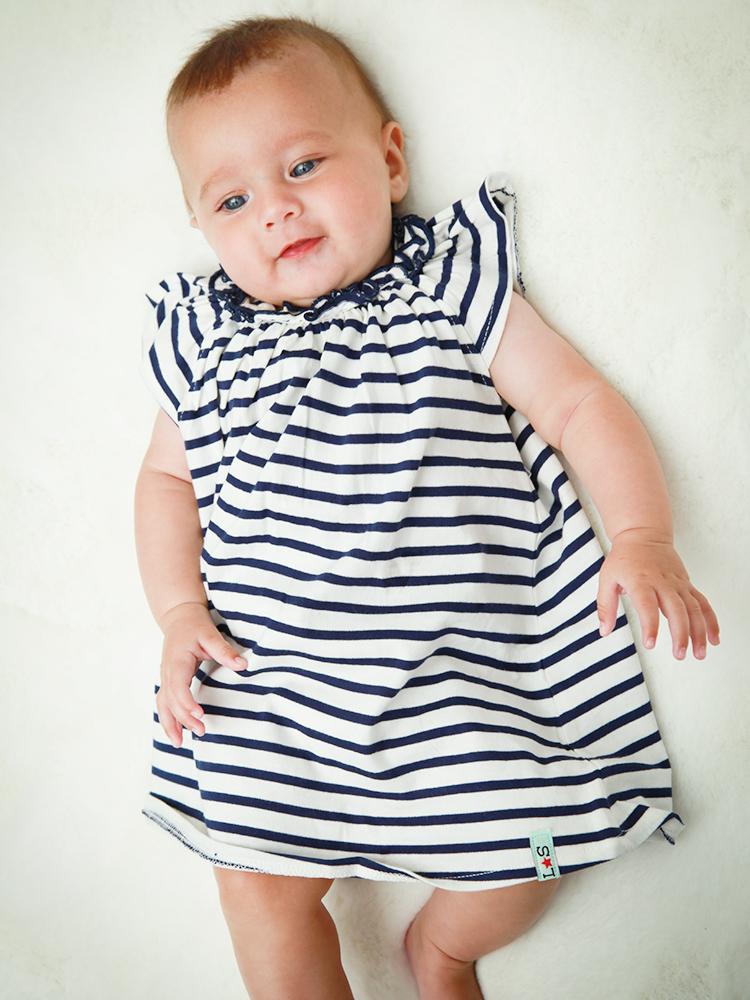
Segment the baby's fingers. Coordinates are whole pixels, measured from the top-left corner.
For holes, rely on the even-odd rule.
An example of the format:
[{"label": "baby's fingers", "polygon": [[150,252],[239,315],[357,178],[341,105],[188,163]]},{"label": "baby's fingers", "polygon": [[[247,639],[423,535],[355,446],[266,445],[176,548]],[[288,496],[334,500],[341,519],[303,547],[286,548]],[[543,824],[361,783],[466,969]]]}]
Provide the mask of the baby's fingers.
[{"label": "baby's fingers", "polygon": [[693,593],[700,606],[707,628],[708,638],[712,644],[717,645],[720,643],[720,631],[717,617],[708,599],[699,591],[693,588]]},{"label": "baby's fingers", "polygon": [[184,696],[180,701],[177,711],[177,719],[185,728],[193,731],[196,735],[201,736],[205,735],[206,728],[202,718],[204,713],[202,707],[193,699],[189,690],[187,690]]},{"label": "baby's fingers", "polygon": [[692,590],[683,596],[689,619],[690,636],[692,643],[694,657],[700,659],[705,658],[707,629],[703,609]]},{"label": "baby's fingers", "polygon": [[202,722],[197,721],[203,714],[202,708],[194,699],[190,689],[190,685],[196,669],[196,656],[189,649],[176,651],[167,643],[164,650],[161,665],[161,683],[156,699],[157,709],[160,721],[168,737],[177,748],[181,745],[183,725],[200,735],[204,735],[205,729]]},{"label": "baby's fingers", "polygon": [[159,721],[167,737],[173,745],[177,748],[181,747],[182,737],[182,726],[175,716],[167,706],[164,697],[159,704],[159,700],[157,697],[157,711]]},{"label": "baby's fingers", "polygon": [[176,747],[179,747],[181,743],[181,726],[176,721],[173,715],[166,706],[162,704],[158,709],[158,715],[159,721],[170,742]]},{"label": "baby's fingers", "polygon": [[672,636],[673,654],[677,659],[685,659],[689,641],[692,637],[694,653],[705,655],[705,624],[699,603],[687,590],[685,593],[669,588],[660,590],[658,594],[661,608],[668,620]]},{"label": "baby's fingers", "polygon": [[608,634],[614,626],[617,617],[620,589],[614,577],[607,577],[603,572],[600,576],[597,600],[597,611],[600,624],[600,633],[603,637]]},{"label": "baby's fingers", "polygon": [[659,602],[654,588],[647,585],[641,585],[633,589],[629,596],[632,605],[638,615],[644,644],[646,648],[653,648],[657,638],[659,623]]},{"label": "baby's fingers", "polygon": [[201,647],[209,657],[224,666],[236,670],[244,670],[248,668],[247,660],[238,654],[236,649],[222,637],[217,629],[213,628],[201,633],[199,639]]},{"label": "baby's fingers", "polygon": [[157,698],[157,708],[159,720],[168,738],[176,748],[180,748],[182,741],[182,731],[183,727],[191,730],[201,737],[205,734],[205,724],[198,719],[203,716],[203,709],[192,697],[189,690],[185,691],[184,696],[178,700],[174,695],[170,698],[165,690],[161,689]]}]

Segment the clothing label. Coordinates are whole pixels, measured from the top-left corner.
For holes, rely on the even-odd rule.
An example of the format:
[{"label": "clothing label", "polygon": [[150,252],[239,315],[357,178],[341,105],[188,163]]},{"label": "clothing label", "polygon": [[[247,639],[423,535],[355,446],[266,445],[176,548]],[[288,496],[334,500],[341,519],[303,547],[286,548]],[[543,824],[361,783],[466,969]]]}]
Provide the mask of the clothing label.
[{"label": "clothing label", "polygon": [[560,873],[555,853],[552,832],[548,829],[542,829],[532,833],[530,837],[530,845],[537,873],[537,880],[542,881],[552,878],[560,878]]}]

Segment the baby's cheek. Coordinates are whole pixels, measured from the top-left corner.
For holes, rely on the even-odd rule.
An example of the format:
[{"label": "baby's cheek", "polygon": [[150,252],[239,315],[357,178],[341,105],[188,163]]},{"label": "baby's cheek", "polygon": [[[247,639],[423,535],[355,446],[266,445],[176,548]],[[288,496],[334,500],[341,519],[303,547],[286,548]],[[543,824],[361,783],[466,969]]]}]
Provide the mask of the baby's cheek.
[{"label": "baby's cheek", "polygon": [[246,246],[228,248],[223,257],[219,256],[222,265],[233,282],[247,294],[264,301],[273,301],[274,285],[274,277],[273,268],[269,268],[268,264],[260,259],[253,249]]},{"label": "baby's cheek", "polygon": [[388,257],[388,263],[392,261],[391,242],[392,236],[391,207],[389,202],[386,210],[380,205],[371,206],[366,214],[361,210],[357,213],[354,207],[352,217],[353,224],[350,231],[350,243],[359,263],[369,271],[380,265],[382,257]]}]

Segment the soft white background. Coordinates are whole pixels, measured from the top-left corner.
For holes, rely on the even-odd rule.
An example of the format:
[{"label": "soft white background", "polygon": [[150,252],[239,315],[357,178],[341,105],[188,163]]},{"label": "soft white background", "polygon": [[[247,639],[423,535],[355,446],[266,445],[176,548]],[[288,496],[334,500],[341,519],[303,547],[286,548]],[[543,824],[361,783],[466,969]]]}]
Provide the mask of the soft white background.
[{"label": "soft white background", "polygon": [[[650,431],[671,488],[677,547],[695,583],[715,605],[724,637],[703,661],[674,661],[664,618],[656,650],[643,655],[644,671],[674,770],[675,807],[688,825],[674,848],[657,835],[626,856],[567,878],[552,907],[526,936],[478,962],[486,1000],[544,997],[548,1000],[741,1000],[750,980],[747,946],[748,712],[748,274],[750,270],[747,102],[750,17],[743,0],[712,2],[359,0],[286,3],[4,0],[0,17],[2,130],[3,550],[2,597],[3,704],[1,993],[10,998],[244,998],[209,866],[139,813],[148,778],[152,695],[162,642],[142,595],[134,553],[131,494],[156,408],[138,373],[144,290],[169,270],[216,267],[210,252],[187,223],[162,130],[162,102],[172,76],[189,52],[223,21],[256,13],[308,15],[344,34],[377,76],[406,130],[413,185],[404,209],[430,215],[474,189],[493,168],[508,171],[518,193],[520,254],[528,301],[631,402]],[[340,929],[343,959],[357,1000],[416,1000],[400,941],[409,920],[429,895],[428,887],[347,880],[335,883],[325,900]],[[640,646],[638,620],[626,604]]]}]

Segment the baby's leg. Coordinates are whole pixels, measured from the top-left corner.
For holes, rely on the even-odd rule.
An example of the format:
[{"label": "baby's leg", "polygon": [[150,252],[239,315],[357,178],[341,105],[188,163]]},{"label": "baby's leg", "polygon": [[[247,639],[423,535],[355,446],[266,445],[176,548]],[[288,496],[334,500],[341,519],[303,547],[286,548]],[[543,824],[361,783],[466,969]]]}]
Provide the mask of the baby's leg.
[{"label": "baby's leg", "polygon": [[477,959],[502,947],[520,935],[536,922],[551,900],[560,883],[560,879],[552,879],[547,882],[532,881],[491,890],[465,891],[435,889],[406,931],[404,942],[409,962],[418,984],[420,1000],[484,1000],[476,977],[475,964]]},{"label": "baby's leg", "polygon": [[230,933],[241,976],[251,1000],[278,1000],[283,997],[311,1000],[354,1000],[340,960],[339,940],[334,922],[321,900],[331,886],[333,879],[279,876],[214,866],[213,870],[218,884],[221,905]]}]

